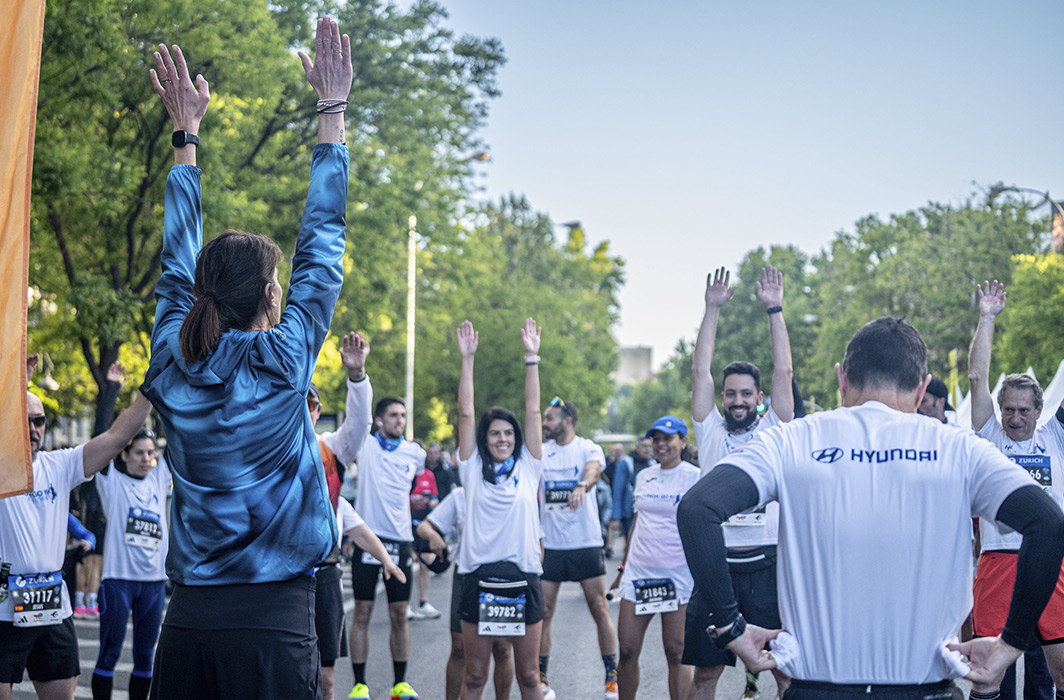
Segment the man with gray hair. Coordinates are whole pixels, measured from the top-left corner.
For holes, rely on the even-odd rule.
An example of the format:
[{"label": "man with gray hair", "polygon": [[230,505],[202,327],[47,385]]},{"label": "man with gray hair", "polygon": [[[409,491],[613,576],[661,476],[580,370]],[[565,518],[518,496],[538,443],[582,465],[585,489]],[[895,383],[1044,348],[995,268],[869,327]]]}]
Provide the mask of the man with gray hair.
[{"label": "man with gray hair", "polygon": [[[969,354],[969,373],[972,407],[972,427],[978,435],[992,442],[1008,457],[1024,468],[1059,508],[1064,502],[1064,406],[1057,409],[1056,416],[1039,428],[1038,424],[1043,408],[1043,391],[1038,382],[1028,374],[1009,374],[1003,382],[998,397],[1000,419],[995,415],[989,382],[991,349],[996,316],[1004,309],[1006,298],[1004,286],[996,281],[977,286],[980,316]],[[1022,536],[1018,533],[1006,530],[990,519],[981,519],[979,525],[981,555],[974,585],[973,634],[978,637],[998,635],[1004,626],[1012,594]],[[1064,576],[1063,569],[1053,593],[1038,624],[1037,631],[1053,681],[1058,689],[1064,689]],[[1002,685],[1001,698],[1015,698],[1015,682]]]}]

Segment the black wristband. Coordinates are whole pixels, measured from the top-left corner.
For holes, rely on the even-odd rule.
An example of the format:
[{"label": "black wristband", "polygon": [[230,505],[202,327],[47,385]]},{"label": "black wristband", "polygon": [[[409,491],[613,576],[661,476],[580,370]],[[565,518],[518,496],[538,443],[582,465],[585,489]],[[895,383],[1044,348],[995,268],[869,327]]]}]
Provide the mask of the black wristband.
[{"label": "black wristband", "polygon": [[711,637],[717,648],[722,650],[726,649],[728,644],[738,638],[745,632],[747,625],[745,618],[740,613],[728,630],[722,633],[712,634]]},{"label": "black wristband", "polygon": [[770,315],[782,312],[783,308],[781,305],[775,305],[777,306],[768,307],[766,311],[768,315]]}]

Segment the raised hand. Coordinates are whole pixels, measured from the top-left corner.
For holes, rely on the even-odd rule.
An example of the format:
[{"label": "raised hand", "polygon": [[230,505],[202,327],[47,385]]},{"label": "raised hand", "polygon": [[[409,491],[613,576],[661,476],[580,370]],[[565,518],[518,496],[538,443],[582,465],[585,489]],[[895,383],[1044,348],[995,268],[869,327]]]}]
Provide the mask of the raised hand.
[{"label": "raised hand", "polygon": [[456,331],[457,339],[461,357],[465,358],[474,356],[476,352],[479,339],[479,335],[474,329],[472,323],[466,319]]},{"label": "raised hand", "polygon": [[123,387],[126,381],[124,364],[120,362],[114,362],[108,369],[106,376],[106,380],[109,382],[114,382],[118,383]]},{"label": "raised hand", "polygon": [[309,82],[315,90],[320,100],[345,100],[349,94],[353,77],[351,58],[350,40],[348,34],[340,35],[337,22],[326,16],[317,21],[314,62],[302,51],[297,52]]},{"label": "raised hand", "polygon": [[159,51],[153,52],[157,68],[150,70],[152,85],[161,98],[174,124],[174,129],[196,134],[210,99],[208,80],[198,73],[195,86],[189,74],[186,61],[179,46],[173,45],[173,59],[165,44],[159,44]]},{"label": "raised hand", "polygon": [[1023,652],[1002,641],[1000,637],[979,637],[963,643],[947,644],[948,649],[958,651],[968,658],[971,671],[964,677],[971,681],[976,692],[991,692],[999,687],[1006,669],[1016,661]]},{"label": "raised hand", "polygon": [[365,363],[370,350],[370,345],[368,341],[361,332],[350,332],[342,338],[340,353],[342,364],[348,372],[349,378],[355,375],[360,379],[364,372]]},{"label": "raised hand", "polygon": [[26,384],[28,387],[32,379],[32,376],[39,361],[41,356],[38,352],[27,356],[25,365],[26,371]]},{"label": "raised hand", "polygon": [[771,654],[765,647],[769,641],[776,638],[784,630],[780,629],[768,629],[749,624],[742,635],[728,644],[728,649],[741,659],[748,670],[755,674],[765,670],[776,669],[776,663]]},{"label": "raised hand", "polygon": [[1006,295],[1004,285],[996,280],[992,282],[984,281],[983,285],[977,285],[977,293],[979,306],[980,316],[995,318],[1004,308],[1006,301]]},{"label": "raised hand", "polygon": [[761,279],[756,285],[756,292],[757,296],[767,308],[782,305],[783,291],[783,275],[776,267],[771,266],[761,269]]},{"label": "raised hand", "polygon": [[524,347],[526,357],[537,355],[539,350],[541,329],[538,328],[533,318],[527,318],[524,326],[521,331],[522,340]]},{"label": "raised hand", "polygon": [[735,291],[735,287],[729,287],[730,279],[730,273],[722,266],[714,272],[707,275],[707,283],[705,295],[705,302],[707,307],[712,307],[719,308],[732,297]]}]

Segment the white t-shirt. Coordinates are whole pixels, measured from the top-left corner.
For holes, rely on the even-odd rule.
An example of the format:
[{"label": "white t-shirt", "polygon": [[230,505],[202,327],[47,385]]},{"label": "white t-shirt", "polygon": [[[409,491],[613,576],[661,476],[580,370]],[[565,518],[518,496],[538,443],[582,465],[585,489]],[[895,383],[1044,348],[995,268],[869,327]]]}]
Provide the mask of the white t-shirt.
[{"label": "white t-shirt", "polygon": [[[83,446],[52,451],[39,451],[32,463],[34,491],[22,495],[0,499],[0,576],[14,577],[19,574],[48,574],[61,571],[65,554],[70,491],[74,486],[89,480],[84,477]],[[7,587],[0,587],[0,620],[10,622],[14,620],[12,600]],[[61,590],[62,602],[61,620],[73,614],[65,583]]]},{"label": "white t-shirt", "polygon": [[115,579],[133,581],[161,581],[166,579],[165,562],[168,546],[168,532],[166,514],[166,497],[172,482],[171,475],[164,458],[159,458],[158,463],[143,479],[136,479],[121,472],[112,463],[107,470],[96,475],[95,482],[107,519],[102,580]]},{"label": "white t-shirt", "polygon": [[676,516],[678,506],[684,494],[697,483],[701,475],[699,468],[687,462],[682,462],[673,468],[664,469],[657,465],[642,470],[636,477],[633,500],[636,516],[621,584],[623,598],[634,601],[633,581],[644,579],[669,578],[673,581],[680,604],[685,604],[690,598],[693,582],[677,527]]},{"label": "white t-shirt", "polygon": [[595,489],[587,489],[582,506],[576,511],[558,502],[567,497],[581,480],[588,462],[597,461],[601,468],[605,463],[604,451],[593,441],[578,436],[565,445],[558,445],[553,439],[543,444],[543,470],[539,493],[541,519],[544,536],[544,548],[555,550],[566,550],[602,546],[601,526]]},{"label": "white t-shirt", "polygon": [[453,550],[450,554],[452,560],[457,560],[460,552],[462,532],[464,528],[465,510],[465,487],[457,486],[429,513],[426,519],[446,537],[449,533],[454,532],[457,542]]},{"label": "white t-shirt", "polygon": [[[1064,473],[1062,469],[1064,454],[1064,426],[1054,417],[1046,424],[1036,429],[1031,438],[1022,442],[1017,442],[1008,437],[996,416],[992,416],[977,434],[993,443],[1004,454],[1026,470],[1033,480],[1060,506],[1064,506]],[[988,519],[980,519],[979,526],[981,551],[1002,550],[1019,550],[1023,536],[1013,531],[1003,532],[996,522]]]},{"label": "white t-shirt", "polygon": [[[716,463],[726,455],[740,448],[766,429],[781,424],[780,420],[771,406],[751,429],[737,434],[728,433],[723,415],[715,406],[702,422],[693,424],[698,448],[699,462],[702,467],[702,476],[708,474]],[[729,548],[747,548],[774,545],[778,542],[779,506],[771,502],[765,508],[733,516],[724,526],[725,545]]]},{"label": "white t-shirt", "polygon": [[341,534],[346,533],[364,524],[364,521],[346,499],[340,498],[338,501],[337,512],[336,510],[338,530]]},{"label": "white t-shirt", "polygon": [[387,451],[381,447],[376,437],[369,434],[373,396],[369,378],[359,382],[349,382],[347,405],[351,413],[346,421],[351,423],[351,434],[346,437],[353,444],[361,444],[357,458],[359,469],[355,509],[376,536],[383,539],[401,542],[413,542],[413,537],[409,498],[412,482],[419,469],[424,467],[426,452],[417,443],[401,440],[395,451]]},{"label": "white t-shirt", "polygon": [[481,565],[503,561],[514,562],[524,573],[542,574],[540,539],[541,533],[537,500],[539,483],[542,471],[542,461],[534,459],[523,446],[510,474],[494,485],[483,479],[481,458],[476,448],[468,460],[459,461],[459,474],[465,490],[465,519],[464,543],[458,558],[458,573],[469,574]]},{"label": "white t-shirt", "polygon": [[721,460],[745,471],[757,485],[760,506],[774,499],[780,503],[778,576],[780,612],[784,628],[773,654],[781,671],[792,678],[848,684],[915,684],[936,682],[966,673],[958,655],[945,649],[945,643],[954,638],[972,606],[971,517],[994,518],[1005,497],[1030,483],[1030,476],[986,441],[914,413],[902,413],[875,401],[854,407],[835,409],[762,431],[759,438]]}]

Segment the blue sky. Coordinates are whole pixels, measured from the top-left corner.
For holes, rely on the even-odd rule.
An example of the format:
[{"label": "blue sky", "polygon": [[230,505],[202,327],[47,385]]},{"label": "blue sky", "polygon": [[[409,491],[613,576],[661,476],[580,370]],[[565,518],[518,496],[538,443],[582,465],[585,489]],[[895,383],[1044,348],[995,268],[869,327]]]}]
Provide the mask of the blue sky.
[{"label": "blue sky", "polygon": [[721,264],[735,270],[746,251],[759,246],[793,243],[813,253],[863,215],[900,213],[933,201],[958,203],[996,181],[1044,190],[1064,199],[1064,94],[1064,2],[910,2],[692,2],[445,0],[455,32],[500,38],[510,59],[498,78],[503,95],[493,102],[484,135],[494,159],[480,169],[485,198],[520,192],[557,222],[581,220],[591,241],[610,240],[612,250],[628,260],[617,335],[623,345],[653,345],[655,366],[665,360],[680,337],[693,337],[701,318],[705,273]]}]

